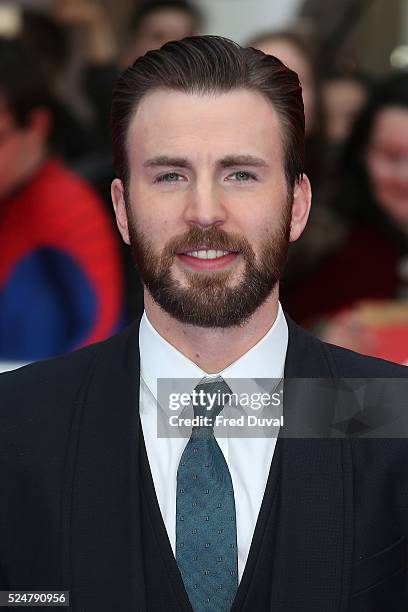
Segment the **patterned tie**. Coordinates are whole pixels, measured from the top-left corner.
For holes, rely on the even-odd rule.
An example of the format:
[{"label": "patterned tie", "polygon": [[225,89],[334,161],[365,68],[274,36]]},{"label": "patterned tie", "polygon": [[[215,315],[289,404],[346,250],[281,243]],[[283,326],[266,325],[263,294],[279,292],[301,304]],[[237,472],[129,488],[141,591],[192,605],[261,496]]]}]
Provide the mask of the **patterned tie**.
[{"label": "patterned tie", "polygon": [[238,587],[238,569],[236,519],[233,485],[230,473],[222,452],[214,436],[213,425],[215,418],[223,409],[222,394],[230,394],[231,390],[221,377],[202,380],[195,388],[198,393],[203,390],[205,394],[220,394],[221,402],[216,401],[209,411],[208,395],[204,395],[204,403],[194,407],[194,416],[210,416],[213,424],[193,427],[191,436],[182,454],[177,474],[176,519],[176,558],[190,601],[195,612],[229,612]]}]

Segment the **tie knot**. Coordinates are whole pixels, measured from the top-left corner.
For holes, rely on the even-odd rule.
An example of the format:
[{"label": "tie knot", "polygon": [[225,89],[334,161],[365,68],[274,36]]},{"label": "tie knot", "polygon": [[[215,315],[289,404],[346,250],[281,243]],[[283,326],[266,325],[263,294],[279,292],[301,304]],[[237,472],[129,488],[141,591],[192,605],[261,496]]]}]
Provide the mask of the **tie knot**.
[{"label": "tie knot", "polygon": [[213,426],[213,424],[215,419],[222,410],[225,404],[229,402],[230,394],[232,393],[230,388],[222,377],[219,376],[215,378],[208,377],[203,379],[195,388],[192,397],[193,408],[195,417],[206,417],[211,420]]}]

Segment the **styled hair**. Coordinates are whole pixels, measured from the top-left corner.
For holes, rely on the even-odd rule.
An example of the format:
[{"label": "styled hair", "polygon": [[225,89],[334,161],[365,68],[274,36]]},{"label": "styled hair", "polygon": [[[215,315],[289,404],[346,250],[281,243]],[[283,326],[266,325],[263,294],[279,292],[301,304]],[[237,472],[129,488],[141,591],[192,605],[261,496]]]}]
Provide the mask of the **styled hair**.
[{"label": "styled hair", "polygon": [[259,93],[269,100],[277,113],[282,128],[285,159],[285,173],[288,187],[292,190],[296,182],[301,179],[304,168],[304,112],[301,88],[297,74],[285,66],[279,59],[252,48],[244,48],[232,41],[223,37],[206,35],[186,38],[179,41],[168,42],[158,50],[150,51],[138,59],[120,75],[113,93],[111,121],[115,168],[118,176],[127,188],[129,177],[126,144],[129,125],[143,96],[156,89],[165,89],[200,95],[223,93],[239,89],[248,89]]},{"label": "styled hair", "polygon": [[0,95],[19,126],[23,127],[29,122],[31,110],[40,107],[50,107],[51,100],[45,79],[28,49],[18,40],[0,37]]}]

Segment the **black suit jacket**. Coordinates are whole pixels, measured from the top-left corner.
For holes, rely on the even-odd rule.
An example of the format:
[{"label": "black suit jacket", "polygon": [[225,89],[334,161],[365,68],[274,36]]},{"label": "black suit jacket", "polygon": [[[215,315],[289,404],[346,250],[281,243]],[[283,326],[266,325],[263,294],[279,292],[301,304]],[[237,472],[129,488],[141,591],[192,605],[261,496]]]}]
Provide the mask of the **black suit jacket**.
[{"label": "black suit jacket", "polygon": [[[108,340],[60,358],[38,363],[0,376],[0,589],[70,590],[71,609],[77,612],[158,612],[164,610],[191,610],[170,547],[155,495],[146,455],[139,452],[144,445],[138,409],[139,379],[138,320],[130,328]],[[248,560],[233,610],[287,612],[383,612],[408,610],[406,552],[408,528],[408,442],[404,439],[289,439],[279,436],[266,489],[275,507],[273,567],[260,567],[260,555],[268,554],[265,498],[262,506]],[[322,343],[289,320],[289,340],[284,377],[407,377],[406,368]],[[145,502],[157,546],[146,549],[144,525],[140,512]],[[150,491],[142,501],[139,480],[148,478]],[[165,578],[155,581],[155,571],[163,561]]]}]

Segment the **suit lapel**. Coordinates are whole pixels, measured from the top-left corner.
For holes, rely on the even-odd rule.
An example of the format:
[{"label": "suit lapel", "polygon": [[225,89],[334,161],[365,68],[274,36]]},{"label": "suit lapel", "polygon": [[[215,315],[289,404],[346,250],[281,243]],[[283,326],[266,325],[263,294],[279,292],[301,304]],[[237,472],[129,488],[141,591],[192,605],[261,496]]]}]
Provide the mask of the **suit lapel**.
[{"label": "suit lapel", "polygon": [[277,444],[280,448],[278,519],[271,610],[311,610],[325,612],[346,611],[351,568],[353,503],[351,459],[348,440],[313,438],[292,438],[297,420],[292,417],[300,411],[305,412],[314,409],[315,388],[311,382],[303,394],[299,394],[299,386],[295,381],[293,387],[290,379],[297,377],[306,378],[332,378],[338,375],[331,364],[324,345],[308,334],[289,319],[289,340],[285,370],[284,408],[285,420],[284,435],[286,426],[286,414],[289,414],[289,437],[279,436]]}]

